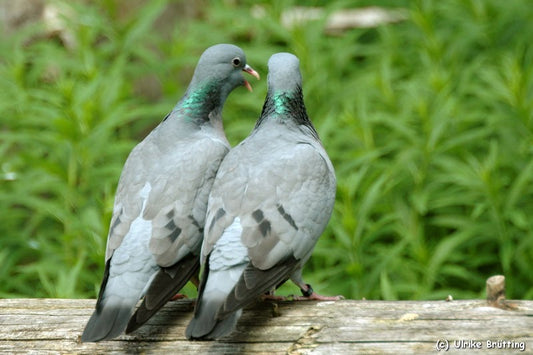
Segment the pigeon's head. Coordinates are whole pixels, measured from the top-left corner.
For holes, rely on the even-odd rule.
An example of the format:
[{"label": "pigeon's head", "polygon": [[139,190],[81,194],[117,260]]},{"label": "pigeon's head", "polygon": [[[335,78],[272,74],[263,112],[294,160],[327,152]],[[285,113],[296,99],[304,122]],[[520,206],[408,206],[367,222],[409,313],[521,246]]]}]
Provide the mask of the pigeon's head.
[{"label": "pigeon's head", "polygon": [[221,85],[224,92],[228,93],[238,86],[244,86],[251,91],[252,89],[250,85],[243,76],[243,71],[259,79],[260,77],[256,71],[246,63],[246,57],[242,49],[234,45],[228,44],[218,44],[210,47],[204,51],[200,58],[194,74],[193,81],[198,84],[210,81]]},{"label": "pigeon's head", "polygon": [[313,138],[318,139],[318,135],[315,130],[310,121],[306,111],[303,97],[302,84],[302,78],[299,67],[299,60],[295,55],[288,53],[276,53],[269,58],[268,65],[268,90],[260,117],[256,124],[255,129],[259,129],[264,122],[272,120],[285,123],[295,123],[300,126],[304,126],[309,127],[307,131]]},{"label": "pigeon's head", "polygon": [[288,53],[276,53],[269,58],[268,65],[268,84],[269,90],[286,92],[287,91],[293,91],[301,88],[302,82],[302,78],[299,67],[299,60],[295,55]]}]

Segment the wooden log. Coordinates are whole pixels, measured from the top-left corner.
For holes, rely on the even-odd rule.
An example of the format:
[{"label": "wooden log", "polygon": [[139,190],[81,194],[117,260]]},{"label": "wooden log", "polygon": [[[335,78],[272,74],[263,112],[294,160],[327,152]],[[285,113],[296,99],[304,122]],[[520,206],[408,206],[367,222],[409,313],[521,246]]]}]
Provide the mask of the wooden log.
[{"label": "wooden log", "polygon": [[239,322],[235,333],[219,341],[188,341],[184,336],[185,327],[192,316],[192,300],[181,300],[168,303],[153,319],[131,335],[123,335],[114,340],[97,343],[80,343],[80,335],[94,307],[95,300],[39,299],[0,299],[0,353],[52,353],[56,354],[133,353],[232,353],[299,354],[416,353],[433,353],[440,347],[467,353],[477,350],[478,346],[495,354],[504,354],[516,352],[533,353],[533,301],[514,301],[515,310],[506,310],[488,306],[486,300],[422,301],[362,301],[346,300],[334,302],[278,302],[275,310],[272,302],[261,302],[246,310]]}]

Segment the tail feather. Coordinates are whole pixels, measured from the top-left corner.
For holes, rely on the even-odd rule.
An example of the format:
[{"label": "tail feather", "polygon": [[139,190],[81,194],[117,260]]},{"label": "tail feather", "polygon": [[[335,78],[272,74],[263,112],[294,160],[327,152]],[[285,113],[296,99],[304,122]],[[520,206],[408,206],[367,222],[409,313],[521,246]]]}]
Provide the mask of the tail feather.
[{"label": "tail feather", "polygon": [[218,319],[217,314],[225,299],[220,299],[216,300],[212,299],[207,299],[204,297],[201,301],[200,309],[197,309],[193,318],[187,327],[186,332],[186,336],[188,339],[207,340],[220,338],[231,333],[235,328],[236,324],[242,313],[242,309],[227,315],[225,319]]},{"label": "tail feather", "polygon": [[136,303],[136,299],[123,299],[116,297],[112,297],[108,299],[103,299],[88,321],[81,338],[81,342],[95,342],[103,340],[111,339],[120,335],[125,329]]},{"label": "tail feather", "polygon": [[[85,328],[81,338],[82,342],[95,342],[103,340],[111,339],[120,335],[126,328],[129,320],[132,315],[136,305],[142,294],[144,288],[156,271],[157,267],[154,262],[153,264],[146,260],[138,259],[137,261],[141,266],[140,270],[135,264],[118,263],[114,264],[114,272],[111,272],[111,258],[106,263],[106,267],[95,310],[89,320]],[[129,272],[128,268],[133,269]]]},{"label": "tail feather", "polygon": [[209,333],[203,338],[208,339],[217,339],[228,335],[235,330],[236,325],[238,321],[242,314],[242,309],[239,310],[231,314],[226,318],[222,320],[217,321],[215,326],[210,333]]},{"label": "tail feather", "polygon": [[146,322],[174,296],[192,277],[198,273],[200,267],[199,260],[199,256],[190,254],[174,265],[165,268],[161,268],[152,281],[148,289],[140,306],[130,319],[125,332],[129,333],[137,329]]},{"label": "tail feather", "polygon": [[234,312],[225,314],[223,318],[218,317],[227,296],[247,264],[242,264],[226,270],[210,270],[208,257],[200,286],[194,316],[186,330],[186,337],[189,339],[206,340],[219,338],[232,332],[235,328],[236,324],[242,313],[241,309]]}]

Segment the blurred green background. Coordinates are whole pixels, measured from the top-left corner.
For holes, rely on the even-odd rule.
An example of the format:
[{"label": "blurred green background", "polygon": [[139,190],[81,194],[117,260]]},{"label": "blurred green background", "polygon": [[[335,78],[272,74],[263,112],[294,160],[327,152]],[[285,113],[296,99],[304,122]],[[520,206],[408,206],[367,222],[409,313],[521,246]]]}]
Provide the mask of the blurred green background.
[{"label": "blurred green background", "polygon": [[[5,22],[0,39],[0,297],[96,297],[103,272],[106,238],[117,180],[129,151],[155,127],[183,94],[202,50],[215,43],[234,43],[246,51],[249,64],[261,73],[262,81],[252,80],[253,94],[240,87],[229,96],[224,112],[226,134],[233,145],[248,135],[260,113],[266,90],[266,62],[272,53],[289,50],[300,58],[307,109],[337,170],[338,190],[334,214],[303,274],[319,293],[357,299],[443,299],[450,293],[455,299],[484,297],[485,278],[498,273],[507,276],[507,298],[533,299],[533,48],[533,7],[528,0],[371,1],[142,1],[108,0],[67,2],[40,0],[42,20]],[[371,27],[332,28],[333,15],[368,6],[378,6],[395,17]],[[296,5],[321,7],[323,11],[315,20],[287,23]],[[283,292],[298,292],[294,286],[286,286]],[[3,11],[11,3],[1,0]],[[195,293],[190,284],[185,291]]]}]

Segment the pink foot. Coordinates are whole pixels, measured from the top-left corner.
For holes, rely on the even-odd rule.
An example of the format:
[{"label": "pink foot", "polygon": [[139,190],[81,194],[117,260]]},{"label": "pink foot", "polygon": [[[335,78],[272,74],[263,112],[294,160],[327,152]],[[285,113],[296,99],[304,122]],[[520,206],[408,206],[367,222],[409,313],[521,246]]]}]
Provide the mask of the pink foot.
[{"label": "pink foot", "polygon": [[189,298],[186,295],[182,294],[177,294],[173,296],[170,300],[170,301],[174,301],[182,299]]},{"label": "pink foot", "polygon": [[326,296],[320,295],[312,291],[311,295],[307,296],[294,296],[291,298],[295,301],[310,301],[314,300],[321,301],[336,301],[345,299],[344,296],[340,295],[336,296]]},{"label": "pink foot", "polygon": [[303,284],[301,289],[303,296],[290,295],[285,297],[286,296],[277,296],[270,292],[265,294],[261,296],[261,300],[266,301],[264,300],[279,301],[336,301],[345,299],[343,295],[333,296],[325,296],[315,293],[312,287],[308,284]]},{"label": "pink foot", "polygon": [[286,301],[293,298],[292,297],[278,296],[277,296],[273,294],[265,294],[260,296],[262,301],[268,300],[271,301]]},{"label": "pink foot", "polygon": [[293,300],[298,301],[313,300],[322,301],[336,301],[344,299],[345,298],[341,295],[335,296],[326,296],[320,295],[314,292],[313,288],[308,284],[304,284],[302,288],[301,289],[303,296],[295,296],[294,295]]}]

